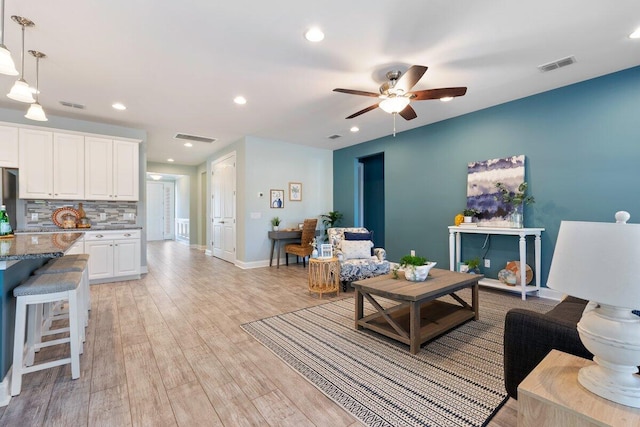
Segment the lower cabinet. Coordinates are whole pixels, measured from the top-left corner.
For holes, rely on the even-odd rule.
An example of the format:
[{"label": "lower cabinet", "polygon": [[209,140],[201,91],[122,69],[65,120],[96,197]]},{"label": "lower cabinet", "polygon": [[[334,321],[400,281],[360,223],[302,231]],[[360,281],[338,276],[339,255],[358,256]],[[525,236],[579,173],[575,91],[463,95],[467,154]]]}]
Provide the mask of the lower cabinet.
[{"label": "lower cabinet", "polygon": [[89,274],[90,284],[140,278],[140,265],[141,235],[140,230],[124,230],[122,231],[86,232],[84,240],[84,252],[90,255],[89,262]]}]

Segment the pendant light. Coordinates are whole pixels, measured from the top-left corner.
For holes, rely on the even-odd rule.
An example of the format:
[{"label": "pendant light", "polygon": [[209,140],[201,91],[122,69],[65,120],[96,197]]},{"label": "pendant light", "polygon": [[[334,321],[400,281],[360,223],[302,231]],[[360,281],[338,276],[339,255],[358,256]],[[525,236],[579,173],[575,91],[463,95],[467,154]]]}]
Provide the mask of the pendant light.
[{"label": "pendant light", "polygon": [[25,27],[30,27],[35,25],[31,20],[18,16],[14,15],[10,17],[22,27],[22,39],[21,62],[21,77],[14,84],[9,94],[6,94],[9,98],[20,102],[31,103],[35,102],[28,84],[24,79],[24,49]]},{"label": "pendant light", "polygon": [[5,30],[4,32],[5,10],[5,0],[0,0],[0,8],[1,6],[0,16],[0,73],[7,75],[15,76],[19,74],[16,68],[10,52],[4,44],[4,38]]},{"label": "pendant light", "polygon": [[48,121],[48,120],[42,107],[39,103],[39,60],[47,56],[43,53],[38,51],[30,50],[29,49],[29,53],[36,58],[36,87],[35,102],[31,104],[25,117],[32,120],[41,121]]}]

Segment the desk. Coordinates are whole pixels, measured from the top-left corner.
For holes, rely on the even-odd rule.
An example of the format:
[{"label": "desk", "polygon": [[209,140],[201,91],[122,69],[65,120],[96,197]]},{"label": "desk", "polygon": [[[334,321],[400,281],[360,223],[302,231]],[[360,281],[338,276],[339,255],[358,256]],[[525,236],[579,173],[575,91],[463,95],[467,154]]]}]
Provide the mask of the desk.
[{"label": "desk", "polygon": [[580,385],[577,378],[579,369],[595,362],[558,351],[553,349],[543,360],[525,379],[518,387],[518,414],[517,423],[518,427],[559,426],[621,426],[634,427],[640,425],[640,409],[622,405],[605,399],[590,392]]},{"label": "desk", "polygon": [[295,240],[300,241],[302,233],[301,230],[286,231],[268,231],[268,237],[272,240],[271,245],[270,260],[269,265],[271,268],[273,259],[274,249],[277,248],[277,268],[279,268],[279,264],[281,256],[280,250],[281,246],[280,242],[283,240]]},{"label": "desk", "polygon": [[[519,254],[521,282],[520,290],[523,301],[528,293],[539,292],[541,285],[540,281],[541,261],[541,234],[545,228],[509,228],[489,227],[479,226],[475,227],[455,226],[449,226],[449,240],[450,270],[455,271],[456,267],[461,260],[461,233],[493,235],[504,235],[519,236]],[[535,269],[534,267],[536,287],[526,287],[526,236],[535,236]],[[498,280],[485,278],[480,281],[479,284],[485,286],[509,291],[518,290],[518,286],[509,286],[505,285]]]}]

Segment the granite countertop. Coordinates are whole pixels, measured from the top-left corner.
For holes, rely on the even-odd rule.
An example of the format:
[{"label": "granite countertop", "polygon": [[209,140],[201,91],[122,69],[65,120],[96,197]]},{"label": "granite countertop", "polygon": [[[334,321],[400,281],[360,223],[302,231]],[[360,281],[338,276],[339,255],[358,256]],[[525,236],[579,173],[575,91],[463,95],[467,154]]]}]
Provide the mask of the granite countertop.
[{"label": "granite countertop", "polygon": [[142,226],[132,225],[124,225],[107,225],[103,226],[97,225],[87,228],[64,229],[57,227],[31,227],[22,229],[18,229],[14,231],[16,234],[31,233],[45,233],[76,232],[81,233],[89,231],[123,230],[132,229],[142,229]]},{"label": "granite countertop", "polygon": [[84,233],[76,232],[56,232],[58,233],[36,234],[31,234],[27,233],[17,234],[12,238],[4,239],[0,239],[0,261],[7,261],[46,258],[54,258],[63,256],[66,251],[70,248],[77,239],[82,237]]}]

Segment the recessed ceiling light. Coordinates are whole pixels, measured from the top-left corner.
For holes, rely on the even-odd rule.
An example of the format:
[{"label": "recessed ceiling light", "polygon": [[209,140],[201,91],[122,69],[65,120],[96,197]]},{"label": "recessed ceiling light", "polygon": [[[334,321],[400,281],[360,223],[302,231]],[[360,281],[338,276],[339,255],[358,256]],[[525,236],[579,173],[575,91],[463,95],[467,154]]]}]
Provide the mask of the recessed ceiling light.
[{"label": "recessed ceiling light", "polygon": [[117,110],[122,110],[120,111],[126,110],[126,106],[124,104],[120,103],[116,103],[112,104],[112,107]]},{"label": "recessed ceiling light", "polygon": [[170,162],[174,162],[174,159],[172,158],[168,158],[167,161]]},{"label": "recessed ceiling light", "polygon": [[452,100],[454,98],[450,96],[446,97],[443,97],[439,99],[443,102],[448,102]]},{"label": "recessed ceiling light", "polygon": [[150,175],[150,177],[154,180],[158,180],[162,179],[162,176],[161,175],[157,175],[153,174],[155,175]]},{"label": "recessed ceiling light", "polygon": [[634,32],[629,35],[629,38],[634,39],[640,39],[640,28],[639,28],[634,31]]},{"label": "recessed ceiling light", "polygon": [[311,28],[305,32],[305,37],[308,41],[313,42],[319,42],[323,40],[325,36],[325,35],[319,28],[315,27]]},{"label": "recessed ceiling light", "polygon": [[236,104],[243,105],[247,103],[247,99],[242,96],[238,96],[234,98],[234,101]]},{"label": "recessed ceiling light", "polygon": [[192,147],[193,145],[192,143],[188,142],[183,145],[186,147]]},{"label": "recessed ceiling light", "polygon": [[359,131],[360,129],[356,126],[354,126],[350,128],[350,131],[354,133]]}]

